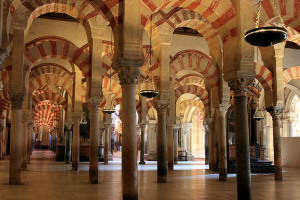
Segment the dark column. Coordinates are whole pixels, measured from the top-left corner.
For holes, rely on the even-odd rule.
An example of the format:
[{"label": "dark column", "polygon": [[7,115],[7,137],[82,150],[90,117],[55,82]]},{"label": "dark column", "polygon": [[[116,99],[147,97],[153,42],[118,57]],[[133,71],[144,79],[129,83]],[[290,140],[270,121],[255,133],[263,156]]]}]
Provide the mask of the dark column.
[{"label": "dark column", "polygon": [[158,100],[155,106],[157,111],[158,119],[158,124],[157,143],[157,182],[163,183],[167,182],[167,158],[166,145],[167,141],[166,136],[166,115],[167,109],[169,104],[166,102]]},{"label": "dark column", "polygon": [[102,100],[102,98],[96,97],[92,97],[91,99],[90,97],[88,104],[89,104],[90,124],[90,134],[89,155],[89,182],[93,184],[99,183],[98,182],[98,136],[100,120],[100,103]]},{"label": "dark column", "polygon": [[175,124],[173,127],[174,141],[174,164],[178,164],[178,134],[180,127],[180,125],[179,124]]},{"label": "dark column", "polygon": [[79,114],[73,114],[72,118],[73,120],[73,132],[72,155],[72,170],[74,171],[78,171],[79,166],[80,154],[80,127],[79,129],[81,118],[81,113]]},{"label": "dark column", "polygon": [[248,122],[247,101],[247,88],[253,80],[244,79],[240,79],[235,79],[231,80],[228,84],[234,92],[235,124],[236,144],[236,149],[237,181],[237,186],[238,200],[251,200],[251,182],[250,159],[249,134]]},{"label": "dark column", "polygon": [[66,124],[67,129],[66,127],[65,138],[65,149],[64,162],[67,164],[71,163],[71,149],[72,133],[71,126],[70,124]]},{"label": "dark column", "polygon": [[145,132],[146,124],[140,124],[141,134],[141,142],[140,149],[141,147],[140,152],[140,160],[139,164],[145,164],[144,156],[145,154]]},{"label": "dark column", "polygon": [[279,120],[279,115],[282,111],[283,110],[282,108],[274,107],[269,107],[265,109],[270,113],[271,117],[272,115],[273,125],[273,137],[274,153],[274,157],[275,175],[275,180],[282,181],[282,164],[281,145],[280,127]]},{"label": "dark column", "polygon": [[256,145],[257,143],[257,121],[254,117],[255,113],[256,105],[257,104],[253,103],[249,106],[251,106],[251,121],[250,119],[251,123],[251,145]]}]

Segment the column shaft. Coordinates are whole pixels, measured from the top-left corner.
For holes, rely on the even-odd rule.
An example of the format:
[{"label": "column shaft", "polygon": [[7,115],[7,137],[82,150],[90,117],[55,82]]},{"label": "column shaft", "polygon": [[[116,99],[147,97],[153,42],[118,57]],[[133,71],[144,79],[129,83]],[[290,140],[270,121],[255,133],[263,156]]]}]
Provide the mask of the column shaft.
[{"label": "column shaft", "polygon": [[24,100],[18,99],[12,99],[11,114],[11,120],[10,151],[10,158],[9,179],[9,184],[18,185],[16,184],[21,184],[21,141],[22,121],[22,101]]},{"label": "column shaft", "polygon": [[178,164],[178,130],[180,129],[176,128],[174,130],[173,128],[174,140],[174,164]]},{"label": "column shaft", "polygon": [[77,171],[78,171],[80,155],[80,132],[79,123],[75,118],[73,126],[73,132],[72,155],[72,170]]},{"label": "column shaft", "polygon": [[218,142],[219,160],[219,180],[222,181],[226,181],[227,179],[227,153],[226,134],[225,115],[225,110],[228,108],[218,108],[217,110],[219,125],[218,138]]},{"label": "column shaft", "polygon": [[238,200],[251,200],[251,179],[250,162],[250,158],[249,135],[248,123],[247,108],[247,96],[246,95],[242,96],[234,96],[235,116],[235,122],[236,144],[236,154],[237,176],[237,180]]},{"label": "column shaft", "polygon": [[145,158],[144,160],[145,150],[145,131],[146,125],[142,124],[140,125],[141,131],[141,138],[140,153],[140,160],[139,164],[145,164]]},{"label": "column shaft", "polygon": [[282,181],[282,164],[281,145],[280,127],[279,120],[279,113],[283,110],[275,107],[270,107],[265,109],[271,114],[273,122],[273,136],[274,154],[274,158],[275,176],[275,180]]},{"label": "column shaft", "polygon": [[168,144],[167,150],[168,154],[168,170],[173,170],[174,168],[174,147],[173,130],[173,122],[172,124],[168,124],[167,130]]},{"label": "column shaft", "polygon": [[112,124],[108,123],[110,124],[105,124],[105,135],[104,140],[105,138],[104,151],[104,164],[108,164],[109,157],[110,143],[110,125]]},{"label": "column shaft", "polygon": [[30,159],[32,148],[31,139],[32,129],[33,123],[27,123],[28,127],[26,128],[28,128],[27,135],[27,163],[30,163]]},{"label": "column shaft", "polygon": [[65,159],[64,159],[66,164],[69,164],[71,161],[71,147],[72,135],[72,131],[68,128],[65,133]]},{"label": "column shaft", "polygon": [[166,137],[166,113],[168,105],[168,104],[157,103],[156,106],[158,118],[158,124],[157,143],[157,182],[158,182],[162,183],[167,182],[167,163],[166,144],[167,142]]},{"label": "column shaft", "polygon": [[137,168],[137,146],[136,123],[136,104],[135,100],[136,92],[136,85],[122,85],[122,108],[127,108],[122,110],[122,129],[123,127],[122,134],[123,139],[122,148],[122,167],[123,199],[138,199],[138,191]]},{"label": "column shaft", "polygon": [[98,102],[93,105],[90,105],[90,135],[89,154],[89,182],[93,184],[99,183],[98,182],[98,139],[97,137],[99,129],[99,125],[100,121],[99,122],[100,116],[99,111],[100,111]]},{"label": "column shaft", "polygon": [[213,123],[211,119],[207,124],[208,124],[209,134],[209,170],[213,170],[214,160],[214,154],[213,147],[214,149],[213,134],[213,127],[212,123]]},{"label": "column shaft", "polygon": [[26,170],[27,166],[27,123],[26,119],[23,119],[22,125],[22,129],[21,144],[21,149],[22,147],[21,154],[21,168],[24,170]]}]

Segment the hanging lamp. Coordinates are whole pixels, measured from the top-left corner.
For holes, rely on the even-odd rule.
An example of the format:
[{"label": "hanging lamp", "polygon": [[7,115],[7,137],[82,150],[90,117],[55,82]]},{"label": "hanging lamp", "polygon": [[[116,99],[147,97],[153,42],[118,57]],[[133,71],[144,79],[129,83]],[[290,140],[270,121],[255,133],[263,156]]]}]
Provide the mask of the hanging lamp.
[{"label": "hanging lamp", "polygon": [[[109,88],[108,95],[107,99],[110,99],[110,108],[106,108],[105,106],[103,112],[107,114],[111,114],[115,112],[116,111],[112,106],[112,99],[111,84],[111,68],[113,67],[110,67],[109,78]],[[112,32],[111,35],[111,53],[113,52],[112,47]]]},{"label": "hanging lamp", "polygon": [[152,20],[152,16],[151,14],[150,21],[151,19],[150,30],[150,52],[149,54],[150,58],[149,62],[148,69],[151,74],[151,80],[150,80],[152,85],[152,89],[145,89],[145,82],[148,76],[149,79],[149,76],[147,75],[144,80],[141,87],[140,94],[140,95],[144,97],[149,98],[157,97],[159,94],[159,93],[155,88],[153,77],[153,75],[151,69],[151,65],[152,49]]},{"label": "hanging lamp", "polygon": [[[262,0],[259,0],[259,2],[256,19],[255,28],[250,30],[245,33],[245,41],[254,46],[256,46],[267,47],[284,41],[287,37],[287,31],[285,28],[281,27],[274,26],[274,27],[269,26],[265,27],[259,27],[260,12],[261,8],[261,4]],[[284,24],[284,23],[281,16],[277,6],[275,0],[273,0],[273,3],[282,24]]]}]

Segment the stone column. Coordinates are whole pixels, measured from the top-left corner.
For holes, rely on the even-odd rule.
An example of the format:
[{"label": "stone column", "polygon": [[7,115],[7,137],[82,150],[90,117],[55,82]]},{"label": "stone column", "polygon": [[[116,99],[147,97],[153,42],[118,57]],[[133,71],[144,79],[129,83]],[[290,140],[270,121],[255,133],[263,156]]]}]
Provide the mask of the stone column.
[{"label": "stone column", "polygon": [[66,123],[65,141],[65,150],[64,161],[66,164],[70,164],[71,162],[71,151],[72,135],[72,129],[71,131],[72,124],[69,122]]},{"label": "stone column", "polygon": [[235,125],[236,147],[236,156],[237,186],[238,200],[251,200],[251,182],[250,159],[249,134],[248,122],[247,101],[247,87],[251,84],[252,80],[240,78],[241,79],[235,79],[231,80],[228,84],[230,88],[234,91]]},{"label": "stone column", "polygon": [[156,140],[157,130],[156,132],[157,126],[157,121],[155,120],[149,120],[148,123],[148,127],[147,132],[148,130],[147,137],[147,160],[150,161],[156,161],[157,159],[157,149]]},{"label": "stone column", "polygon": [[158,122],[157,141],[157,182],[162,183],[168,182],[167,181],[167,161],[166,146],[167,142],[166,135],[166,114],[168,106],[168,102],[158,100],[155,105],[157,112],[158,118]]},{"label": "stone column", "polygon": [[32,151],[32,130],[34,123],[33,119],[32,119],[28,121],[27,126],[28,133],[27,134],[27,163],[30,163],[30,158]]},{"label": "stone column", "polygon": [[136,93],[136,89],[137,79],[139,75],[138,67],[121,67],[118,74],[122,91],[122,136],[123,140],[122,147],[122,179],[123,199],[125,200],[138,199],[138,190],[137,167],[137,146],[136,123],[136,99],[135,101]]},{"label": "stone column", "polygon": [[105,134],[104,141],[105,139],[104,150],[104,164],[108,164],[109,157],[110,145],[110,136],[111,132],[110,134],[111,123],[104,123],[105,129]]},{"label": "stone column", "polygon": [[79,164],[80,158],[80,129],[81,113],[75,114],[73,113],[72,117],[73,121],[73,128],[72,153],[72,170],[74,171],[78,171]]},{"label": "stone column", "polygon": [[90,124],[90,135],[89,154],[89,182],[93,184],[99,183],[98,182],[98,138],[97,138],[99,130],[100,118],[100,103],[102,99],[100,98],[93,98],[95,99],[90,99],[88,103],[89,104]]},{"label": "stone column", "polygon": [[65,138],[64,134],[65,130],[64,132],[65,128],[64,113],[63,108],[60,108],[60,116],[59,127],[60,131],[59,136],[59,141],[62,145],[64,142],[63,142],[64,140],[64,136]]},{"label": "stone column", "polygon": [[21,144],[21,168],[22,170],[26,170],[27,168],[27,125],[28,113],[23,111],[22,116],[22,127]]},{"label": "stone column", "polygon": [[140,154],[140,160],[139,164],[145,164],[145,158],[144,160],[145,150],[145,132],[146,124],[140,124],[141,134],[141,142],[140,149],[141,147]]},{"label": "stone column", "polygon": [[209,170],[213,170],[214,166],[214,154],[213,147],[214,149],[213,130],[213,123],[212,118],[210,118],[206,119],[206,122],[205,122],[208,127],[209,131]]},{"label": "stone column", "polygon": [[15,97],[10,97],[11,99],[11,123],[10,144],[10,158],[9,179],[9,184],[11,184],[16,185],[21,184],[21,138],[22,124],[22,103],[24,99],[23,97],[13,96]]},{"label": "stone column", "polygon": [[180,128],[180,125],[179,124],[175,124],[173,127],[174,141],[174,164],[178,164],[178,132]]},{"label": "stone column", "polygon": [[100,147],[101,153],[100,151],[101,156],[104,156],[104,151],[103,146],[104,148],[104,144],[103,139],[104,141],[105,128],[100,128],[99,131],[99,145],[101,148]]},{"label": "stone column", "polygon": [[228,106],[224,106],[220,105],[217,109],[216,107],[216,112],[218,120],[219,125],[218,136],[218,142],[219,162],[219,181],[226,181],[227,179],[227,153],[226,126],[225,115],[228,109]]},{"label": "stone column", "polygon": [[282,175],[282,164],[281,145],[280,126],[279,122],[280,122],[279,118],[279,114],[282,112],[282,108],[274,107],[269,107],[265,109],[270,113],[271,117],[272,115],[273,125],[273,136],[274,154],[274,158],[275,176],[275,180],[281,181],[283,180]]},{"label": "stone column", "polygon": [[209,127],[206,123],[207,120],[205,120],[204,131],[205,129],[205,164],[209,164]]},{"label": "stone column", "polygon": [[169,122],[167,128],[167,133],[168,143],[167,141],[168,145],[167,147],[168,159],[168,170],[173,170],[174,168],[174,146],[173,129],[174,124],[173,122]]}]

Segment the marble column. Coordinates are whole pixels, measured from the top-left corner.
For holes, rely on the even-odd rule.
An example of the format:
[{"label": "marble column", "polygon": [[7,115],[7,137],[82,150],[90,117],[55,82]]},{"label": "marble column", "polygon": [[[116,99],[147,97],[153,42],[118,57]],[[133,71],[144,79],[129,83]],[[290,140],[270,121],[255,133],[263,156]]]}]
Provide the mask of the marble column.
[{"label": "marble column", "polygon": [[209,164],[209,127],[206,123],[206,121],[204,126],[205,134],[205,145],[204,143],[205,149],[205,164]]},{"label": "marble column", "polygon": [[21,142],[22,120],[22,103],[24,99],[25,98],[19,97],[10,97],[11,99],[11,123],[10,144],[10,158],[9,179],[9,184],[11,184],[16,185],[21,184]]},{"label": "marble column", "polygon": [[110,136],[111,132],[110,134],[111,123],[104,123],[105,129],[105,134],[104,141],[105,139],[104,150],[104,164],[108,164],[109,159],[110,143]]},{"label": "marble column", "polygon": [[60,116],[59,127],[60,131],[59,136],[59,141],[62,145],[64,143],[64,139],[65,135],[64,137],[65,131],[64,132],[65,128],[65,125],[63,109],[64,108],[60,108]]},{"label": "marble column", "polygon": [[81,114],[77,114],[77,115],[73,113],[72,117],[73,121],[73,131],[72,148],[72,170],[74,171],[78,171],[80,158],[80,128]]},{"label": "marble column", "polygon": [[219,181],[227,181],[227,153],[226,126],[226,120],[225,116],[228,108],[228,106],[224,106],[220,105],[217,109],[216,107],[216,112],[218,120],[219,125],[218,136],[218,142],[219,162]]},{"label": "marble column", "polygon": [[248,122],[247,101],[247,93],[248,87],[251,83],[253,79],[245,79],[241,78],[239,79],[235,79],[231,80],[228,84],[230,88],[234,91],[234,110],[235,114],[234,119],[235,117],[236,149],[236,156],[237,186],[238,200],[251,200],[251,180],[250,161],[250,157],[249,134]]},{"label": "marble column", "polygon": [[274,154],[274,158],[275,176],[275,180],[280,181],[282,181],[283,180],[282,175],[282,164],[281,145],[280,126],[279,114],[282,112],[282,108],[274,107],[269,107],[265,109],[270,113],[271,117],[272,115],[273,125],[273,136]]},{"label": "marble column", "polygon": [[137,79],[139,75],[138,67],[120,67],[118,74],[122,91],[122,136],[123,140],[122,145],[122,182],[123,196],[123,200],[133,200],[138,199],[138,195],[137,162],[137,146],[136,123],[136,89]]},{"label": "marble column", "polygon": [[168,140],[167,145],[167,150],[168,156],[167,154],[168,160],[168,170],[173,170],[174,168],[174,146],[173,129],[174,124],[173,122],[169,122],[167,126],[167,136]]},{"label": "marble column", "polygon": [[156,132],[157,126],[157,121],[155,120],[149,120],[148,122],[147,137],[147,160],[150,161],[156,161],[157,159],[157,149],[156,140],[157,130]]},{"label": "marble column", "polygon": [[157,141],[157,182],[162,183],[163,183],[167,182],[167,158],[166,147],[167,143],[166,126],[167,126],[166,121],[166,114],[168,106],[168,102],[158,100],[155,105],[156,111],[157,109],[158,121]]},{"label": "marble column", "polygon": [[98,182],[98,138],[97,138],[99,130],[100,118],[100,103],[102,99],[100,98],[96,98],[94,99],[90,99],[88,103],[89,107],[90,121],[90,135],[89,154],[89,182],[93,184],[99,183]]},{"label": "marble column", "polygon": [[70,164],[71,162],[71,150],[72,136],[72,132],[71,128],[72,124],[66,123],[65,141],[65,150],[64,161],[66,164]]},{"label": "marble column", "polygon": [[174,164],[178,164],[178,134],[180,127],[180,125],[176,124],[173,126],[174,142]]},{"label": "marble column", "polygon": [[27,124],[28,114],[27,112],[23,112],[22,115],[22,126],[21,143],[21,168],[22,170],[26,170],[27,168],[27,133]]},{"label": "marble column", "polygon": [[213,134],[213,125],[212,118],[210,118],[206,119],[206,122],[205,122],[208,127],[209,131],[209,170],[213,170],[214,162],[214,154],[213,147],[214,149]]},{"label": "marble column", "polygon": [[145,134],[146,124],[140,124],[141,134],[141,138],[140,153],[140,160],[139,164],[145,164],[145,158],[144,160],[145,150]]},{"label": "marble column", "polygon": [[104,157],[104,148],[103,150],[104,144],[104,140],[105,128],[100,128],[99,131],[99,146],[101,147],[100,150],[100,152],[101,150],[100,155]]}]

